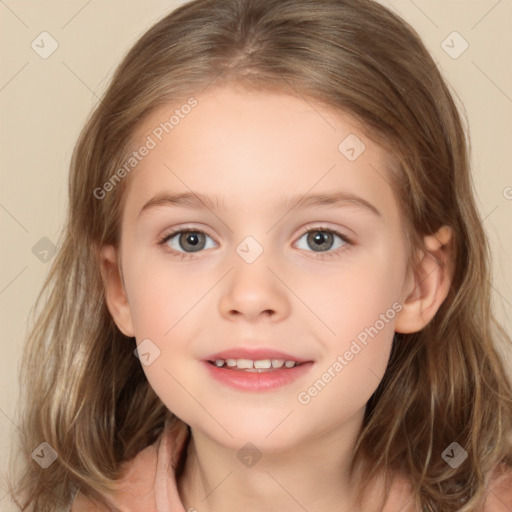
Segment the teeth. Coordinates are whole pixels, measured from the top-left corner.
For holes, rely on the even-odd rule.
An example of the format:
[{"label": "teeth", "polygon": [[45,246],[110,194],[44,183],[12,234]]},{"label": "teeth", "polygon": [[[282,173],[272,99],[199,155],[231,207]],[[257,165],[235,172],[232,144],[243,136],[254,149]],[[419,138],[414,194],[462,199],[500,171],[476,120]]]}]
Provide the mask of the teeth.
[{"label": "teeth", "polygon": [[271,361],[267,359],[268,360],[260,360],[254,361],[254,368],[270,368],[272,364],[271,365]]},{"label": "teeth", "polygon": [[292,360],[274,359],[273,360],[267,359],[261,360],[239,359],[217,359],[214,363],[216,367],[221,367],[225,366],[229,368],[235,368],[243,370],[260,369],[275,369],[282,368],[283,364],[287,368],[291,368],[300,363]]}]

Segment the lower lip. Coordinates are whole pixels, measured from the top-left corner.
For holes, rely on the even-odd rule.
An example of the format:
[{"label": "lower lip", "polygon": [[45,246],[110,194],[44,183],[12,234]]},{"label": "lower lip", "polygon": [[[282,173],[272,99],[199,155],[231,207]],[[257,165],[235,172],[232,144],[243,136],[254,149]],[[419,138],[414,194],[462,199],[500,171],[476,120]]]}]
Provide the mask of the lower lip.
[{"label": "lower lip", "polygon": [[218,367],[204,360],[207,369],[213,377],[224,384],[240,390],[251,392],[260,392],[273,390],[291,383],[307,373],[311,369],[313,362],[307,362],[295,367],[268,372],[260,372],[262,373],[232,370]]}]

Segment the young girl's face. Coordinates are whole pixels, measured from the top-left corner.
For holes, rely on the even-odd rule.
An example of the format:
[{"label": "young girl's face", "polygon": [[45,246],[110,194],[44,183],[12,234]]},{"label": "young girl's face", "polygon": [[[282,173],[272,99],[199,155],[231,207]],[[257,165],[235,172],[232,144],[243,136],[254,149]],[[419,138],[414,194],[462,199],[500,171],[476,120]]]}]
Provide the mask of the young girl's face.
[{"label": "young girl's face", "polygon": [[[322,434],[345,436],[360,429],[366,403],[384,375],[402,301],[407,297],[406,254],[401,218],[385,166],[386,153],[350,123],[347,117],[295,96],[266,92],[249,92],[226,85],[195,96],[198,105],[180,110],[179,120],[167,134],[160,124],[170,119],[180,104],[159,108],[138,128],[136,147],[150,146],[129,177],[122,220],[121,253],[125,292],[110,290],[115,320],[125,333],[136,338],[147,379],[167,407],[193,428],[236,450],[249,441],[262,450],[283,449],[306,444]],[[295,370],[281,369],[282,380],[252,372],[233,375],[236,370],[216,369],[208,362],[221,352],[243,358],[236,349],[261,350],[253,359],[280,359],[269,350],[287,353],[286,359],[310,362]],[[189,199],[174,203],[171,197],[187,194]],[[220,374],[230,373],[225,381]]]}]

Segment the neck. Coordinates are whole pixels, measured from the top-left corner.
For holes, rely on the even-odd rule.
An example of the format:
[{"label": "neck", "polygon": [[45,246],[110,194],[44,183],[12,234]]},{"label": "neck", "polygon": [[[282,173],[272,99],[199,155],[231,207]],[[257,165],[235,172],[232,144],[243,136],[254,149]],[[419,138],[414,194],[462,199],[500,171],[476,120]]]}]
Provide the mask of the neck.
[{"label": "neck", "polygon": [[[355,506],[355,493],[350,471],[353,451],[362,422],[363,411],[340,428],[323,432],[297,446],[281,451],[264,452],[245,450],[235,451],[220,444],[203,433],[192,429],[192,435],[188,446],[184,468],[177,482],[179,491],[185,510],[196,510],[202,512],[231,512],[243,510],[258,512],[277,510],[284,512],[335,510],[339,512],[354,512],[359,509]],[[365,506],[365,511],[373,512],[373,508]]]}]

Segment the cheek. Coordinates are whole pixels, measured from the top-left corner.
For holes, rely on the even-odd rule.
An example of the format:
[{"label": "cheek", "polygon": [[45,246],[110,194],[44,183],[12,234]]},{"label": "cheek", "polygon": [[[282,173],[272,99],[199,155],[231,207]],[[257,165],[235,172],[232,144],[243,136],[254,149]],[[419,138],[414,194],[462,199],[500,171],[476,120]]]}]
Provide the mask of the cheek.
[{"label": "cheek", "polygon": [[198,304],[202,296],[211,286],[211,278],[205,273],[191,273],[180,270],[180,265],[175,262],[166,261],[165,258],[154,258],[150,260],[140,261],[139,259],[133,263],[127,271],[127,289],[135,332],[137,339],[144,337],[163,339],[168,332],[179,322],[189,314],[193,314],[194,307]]},{"label": "cheek", "polygon": [[[401,294],[404,266],[403,258],[391,248],[383,247],[376,258],[376,252],[359,253],[347,259],[345,264],[319,278],[303,277],[304,288],[295,287],[296,293],[308,298],[304,300],[323,322],[325,326],[323,338],[330,344],[330,340],[339,340],[337,347],[341,349],[346,342],[377,323],[377,328],[385,333],[392,334],[396,312]],[[381,320],[383,314],[385,318],[383,326]]]},{"label": "cheek", "polygon": [[188,349],[192,338],[193,326],[198,320],[193,310],[201,295],[197,292],[208,288],[205,283],[194,281],[194,286],[190,286],[190,279],[181,272],[176,271],[176,263],[171,264],[153,259],[138,258],[126,264],[126,282],[136,339],[143,370],[150,385],[172,412],[186,414],[190,406],[190,396],[184,392],[183,387],[190,388],[186,380],[190,355]]},{"label": "cheek", "polygon": [[371,272],[352,272],[346,277],[330,284],[331,297],[338,299],[325,303],[329,307],[320,310],[334,334],[326,334],[322,337],[326,357],[320,361],[306,386],[301,389],[296,398],[300,408],[308,415],[322,417],[326,427],[337,424],[341,418],[348,418],[357,411],[363,408],[378,386],[387,368],[394,334],[394,320],[401,306],[397,300],[397,286],[388,279],[374,266]]},{"label": "cheek", "polygon": [[376,389],[387,367],[393,339],[395,318],[402,307],[399,302],[404,261],[401,255],[391,248],[381,250],[378,259],[373,252],[366,257],[357,256],[357,264],[349,264],[346,268],[332,274],[331,278],[322,288],[324,294],[311,295],[313,310],[317,312],[331,332],[326,329],[322,339],[327,357],[317,369],[312,380],[311,395],[307,389],[304,401],[299,400],[300,404],[314,399],[320,408],[323,404],[328,409],[330,401],[342,399],[347,407],[356,408],[366,402]]}]

